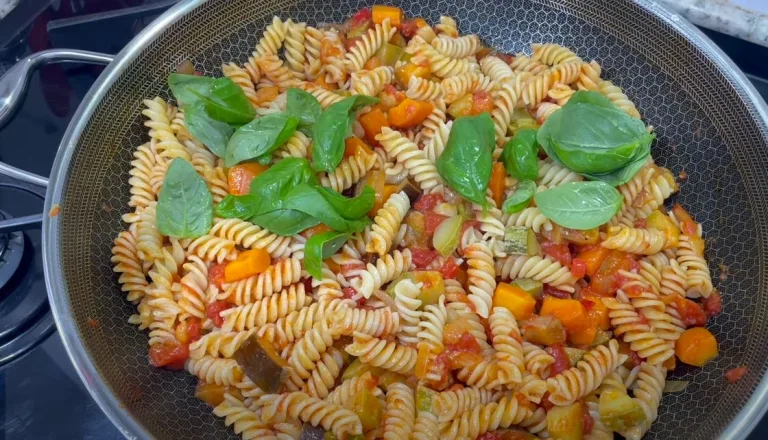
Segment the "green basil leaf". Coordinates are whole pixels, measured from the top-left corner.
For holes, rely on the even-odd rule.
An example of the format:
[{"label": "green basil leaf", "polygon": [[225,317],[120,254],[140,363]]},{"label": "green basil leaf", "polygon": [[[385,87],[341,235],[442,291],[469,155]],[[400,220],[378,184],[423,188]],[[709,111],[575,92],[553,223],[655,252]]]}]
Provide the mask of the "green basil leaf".
[{"label": "green basil leaf", "polygon": [[184,107],[184,115],[187,128],[192,136],[207,146],[209,150],[219,157],[224,157],[226,152],[227,144],[235,130],[228,124],[213,119],[208,116],[202,103],[200,102]]},{"label": "green basil leaf", "polygon": [[322,112],[322,108],[316,98],[311,94],[303,90],[294,88],[290,88],[287,92],[287,100],[286,109],[287,113],[296,117],[299,119],[298,129],[306,134],[311,135],[311,129],[314,125]]},{"label": "green basil leaf", "polygon": [[218,78],[213,81],[207,94],[204,94],[195,89],[190,90],[193,94],[197,95],[199,99],[205,103],[205,107],[207,112],[213,119],[232,124],[245,124],[252,120],[256,113],[241,88],[234,83],[231,79],[225,77],[223,78]]},{"label": "green basil leaf", "polygon": [[216,215],[223,218],[237,218],[246,220],[257,214],[260,206],[258,197],[252,194],[247,194],[245,195],[228,195],[222,199],[220,203],[216,207]]},{"label": "green basil leaf", "polygon": [[287,142],[295,131],[299,120],[293,116],[282,113],[274,113],[255,119],[239,128],[231,137],[227,146],[225,164],[230,167],[247,160],[258,159],[265,157],[269,159],[272,152]]},{"label": "green basil leaf", "polygon": [[332,189],[318,186],[316,188],[337,213],[346,219],[351,220],[357,219],[367,214],[373,207],[375,200],[375,192],[371,186],[366,185],[360,194],[356,197],[348,198],[337,192]]},{"label": "green basil leaf", "polygon": [[291,236],[301,232],[306,229],[320,224],[319,220],[305,213],[289,209],[279,209],[262,214],[256,215],[250,219],[251,222],[276,234],[283,236]]},{"label": "green basil leaf", "polygon": [[[176,100],[180,106],[186,106],[196,104],[199,100],[199,95],[207,96],[215,79],[202,76],[171,73],[168,78],[168,84]],[[193,89],[197,94],[193,93]]]},{"label": "green basil leaf", "polygon": [[455,120],[445,150],[438,159],[436,165],[439,173],[443,179],[453,190],[466,199],[482,205],[487,205],[486,192],[491,175],[493,162],[492,151],[495,145],[495,133],[492,119],[486,112],[477,116],[467,117],[461,117]]},{"label": "green basil leaf", "polygon": [[158,197],[157,212],[157,225],[159,232],[165,235],[178,238],[194,238],[205,234],[211,229],[213,218],[213,198],[203,178],[199,176],[190,163],[183,159],[175,158],[170,165],[163,181],[163,186]]},{"label": "green basil leaf", "polygon": [[597,180],[605,182],[615,187],[622,185],[630,181],[646,164],[651,154],[650,144],[646,144],[636,151],[635,157],[626,165],[612,172],[604,174],[582,174],[587,178],[591,180]]},{"label": "green basil leaf", "polygon": [[530,128],[521,128],[517,132],[507,143],[504,148],[501,158],[507,172],[511,176],[519,180],[535,180],[538,176],[538,143],[536,140],[536,134],[537,130]]},{"label": "green basil leaf", "polygon": [[647,132],[642,121],[626,114],[603,96],[596,92],[579,91],[575,93],[564,107],[550,116],[538,132],[537,139],[547,154],[575,172],[591,174],[604,174],[612,172],[626,165],[636,157],[637,151],[652,141],[653,136]]},{"label": "green basil leaf", "polygon": [[276,210],[282,208],[283,201],[289,192],[295,187],[303,183],[314,184],[318,183],[316,176],[309,163],[305,158],[286,158],[275,164],[251,181],[250,194],[257,196],[261,202],[258,213],[264,213]]},{"label": "green basil leaf", "polygon": [[519,212],[526,208],[536,193],[537,187],[534,181],[528,180],[524,180],[519,182],[515,191],[504,202],[502,206],[502,211],[507,214],[511,214]]},{"label": "green basil leaf", "polygon": [[362,95],[354,95],[330,106],[320,114],[312,129],[313,147],[312,152],[313,168],[317,171],[331,172],[336,169],[343,157],[344,149],[344,142],[351,132],[351,128],[356,110],[366,106],[375,104],[379,102],[378,98]]},{"label": "green basil leaf", "polygon": [[545,216],[561,226],[573,229],[586,230],[598,227],[608,222],[621,209],[623,197],[615,188],[604,182],[598,181],[591,182],[571,182],[537,193],[534,197],[537,206]]},{"label": "green basil leaf", "polygon": [[304,264],[305,268],[310,275],[317,279],[322,278],[322,264],[323,260],[330,257],[340,249],[351,236],[352,234],[332,231],[313,235],[306,243],[304,251]]},{"label": "green basil leaf", "polygon": [[317,185],[313,186],[308,184],[300,184],[291,190],[285,198],[282,204],[283,209],[291,209],[305,213],[317,219],[322,223],[337,231],[344,232],[358,232],[363,230],[372,221],[366,216],[351,220],[346,219],[333,209],[333,207],[323,196],[318,189]]}]

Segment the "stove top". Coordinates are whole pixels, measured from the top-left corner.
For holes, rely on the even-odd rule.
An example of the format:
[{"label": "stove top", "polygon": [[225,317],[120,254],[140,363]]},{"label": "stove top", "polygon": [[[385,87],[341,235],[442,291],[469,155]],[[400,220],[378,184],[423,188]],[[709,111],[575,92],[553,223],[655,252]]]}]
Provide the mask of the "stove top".
[{"label": "stove top", "polygon": [[[12,233],[0,233],[0,427],[0,439],[91,439],[110,440],[123,438],[93,400],[72,366],[54,326],[47,302],[41,257],[41,234],[39,226]],[[22,0],[6,21],[0,20],[0,76],[20,57],[49,48],[72,48],[115,54],[151,21],[175,2],[166,0]],[[61,64],[44,66],[33,75],[25,99],[14,119],[0,130],[0,160],[22,169],[48,177],[61,138],[75,110],[104,67],[92,65]],[[768,57],[768,50],[715,32],[705,31],[748,73],[762,95],[768,97],[768,66],[755,61]],[[43,206],[44,190],[30,185],[14,183],[0,174],[0,220],[39,214]],[[753,440],[768,438],[768,418],[760,424],[749,438]]]}]

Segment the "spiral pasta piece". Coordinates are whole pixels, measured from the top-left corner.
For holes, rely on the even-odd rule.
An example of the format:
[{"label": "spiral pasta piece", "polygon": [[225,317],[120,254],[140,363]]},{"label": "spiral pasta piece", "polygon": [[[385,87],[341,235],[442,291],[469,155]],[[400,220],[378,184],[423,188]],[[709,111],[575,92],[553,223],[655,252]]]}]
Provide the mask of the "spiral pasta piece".
[{"label": "spiral pasta piece", "polygon": [[115,239],[112,253],[111,262],[115,264],[113,271],[120,274],[118,281],[123,292],[127,292],[127,300],[131,302],[136,303],[144,297],[148,282],[143,271],[137,248],[136,238],[130,231],[121,231]]},{"label": "spiral pasta piece", "polygon": [[494,153],[494,159],[498,159],[501,154],[502,150],[508,139],[507,134],[507,129],[511,120],[513,112],[520,96],[519,93],[512,84],[502,84],[496,92],[493,101],[493,109],[491,113],[495,128],[496,140],[497,147]]},{"label": "spiral pasta piece", "polygon": [[394,383],[388,387],[386,395],[386,410],[383,416],[383,425],[384,429],[383,438],[387,440],[409,439],[415,423],[415,407],[414,394],[413,390],[403,383]]},{"label": "spiral pasta piece", "polygon": [[371,96],[376,96],[389,84],[394,80],[394,69],[390,66],[381,66],[370,70],[363,70],[352,73],[350,83],[350,89],[353,94],[357,94]]},{"label": "spiral pasta piece", "polygon": [[[558,110],[562,108],[560,105],[546,101],[541,103],[533,109],[535,117],[537,123],[541,125],[554,113]],[[540,185],[539,188],[542,188]],[[547,187],[543,187],[545,189]]]},{"label": "spiral pasta piece", "polygon": [[531,107],[536,106],[548,97],[548,93],[554,84],[554,78],[552,72],[549,70],[541,74],[537,75],[524,83],[521,92],[521,98],[524,104]]},{"label": "spiral pasta piece", "polygon": [[185,363],[185,367],[186,371],[204,381],[208,383],[213,383],[217,385],[232,386],[241,380],[244,374],[242,369],[234,359],[223,359],[210,356],[204,356],[199,359],[188,359]]},{"label": "spiral pasta piece", "polygon": [[332,431],[337,438],[344,438],[348,435],[355,435],[362,434],[362,426],[359,418],[355,413],[338,405],[332,404],[302,392],[294,392],[282,394],[274,394],[262,396],[260,400],[263,405],[262,414],[262,420],[269,423],[282,422],[289,419],[297,419],[315,426],[321,426],[328,431]]},{"label": "spiral pasta piece", "polygon": [[480,62],[480,67],[484,75],[488,76],[492,80],[501,85],[511,82],[516,76],[511,67],[506,62],[495,56],[485,56]]},{"label": "spiral pasta piece", "polygon": [[623,224],[629,226],[633,224],[635,216],[633,206],[640,197],[646,186],[651,179],[656,173],[654,168],[649,165],[639,170],[630,181],[616,188],[622,194],[623,202],[620,212],[615,215],[608,223],[612,225]]},{"label": "spiral pasta piece", "polygon": [[522,345],[525,363],[525,370],[539,377],[548,377],[550,372],[550,367],[554,362],[554,358],[548,353],[534,344],[524,341]]},{"label": "spiral pasta piece", "polygon": [[308,155],[311,142],[309,138],[303,133],[297,130],[286,143],[274,152],[273,157],[275,161],[289,157],[302,158],[306,158]]},{"label": "spiral pasta piece", "polygon": [[343,97],[338,94],[328,90],[319,86],[313,85],[308,83],[307,85],[303,86],[303,89],[313,95],[318,101],[323,109],[325,109],[331,105],[339,102],[344,99]]},{"label": "spiral pasta piece", "polygon": [[262,299],[267,296],[271,295],[280,291],[291,284],[297,283],[301,278],[302,273],[301,268],[301,259],[295,256],[290,258],[282,260],[268,267],[264,272],[224,286],[224,291],[219,295],[219,299],[226,300],[236,305],[245,305]]},{"label": "spiral pasta piece", "polygon": [[684,326],[679,326],[673,318],[667,312],[667,306],[661,300],[657,294],[652,291],[652,287],[641,275],[637,273],[620,270],[619,274],[624,281],[621,287],[622,293],[616,296],[625,294],[633,306],[647,321],[650,327],[650,331],[658,336],[662,339],[669,341],[674,341],[678,339],[681,333],[685,330]]},{"label": "spiral pasta piece", "polygon": [[536,207],[531,207],[514,214],[505,215],[506,219],[503,218],[506,227],[525,227],[533,229],[534,232],[539,233],[543,230],[547,231],[552,230],[553,226],[551,221]]},{"label": "spiral pasta piece", "polygon": [[247,221],[234,218],[230,219],[214,218],[214,222],[210,234],[214,236],[234,242],[237,245],[249,249],[264,249],[276,258],[286,257],[290,253],[289,248],[292,241],[291,237],[286,237],[280,236]]},{"label": "spiral pasta piece", "polygon": [[354,308],[347,308],[334,312],[330,317],[331,327],[335,333],[346,335],[351,335],[357,332],[363,333],[375,337],[381,337],[393,335],[397,332],[400,327],[400,314],[395,312],[388,308],[383,308],[374,310],[370,310]]},{"label": "spiral pasta piece", "polygon": [[532,59],[540,61],[545,64],[552,66],[560,64],[573,62],[577,63],[581,63],[582,61],[573,51],[557,44],[532,44],[533,52]]},{"label": "spiral pasta piece", "polygon": [[540,61],[534,59],[522,53],[515,54],[515,56],[513,61],[508,65],[515,73],[524,72],[528,72],[534,75],[538,75],[548,69],[548,66]]},{"label": "spiral pasta piece", "polygon": [[236,243],[233,241],[225,238],[221,238],[214,235],[206,234],[195,239],[187,244],[187,249],[188,253],[195,255],[207,261],[215,261],[220,263],[226,260],[232,260],[236,258],[237,250],[235,249]]},{"label": "spiral pasta piece", "polygon": [[146,107],[141,113],[148,118],[144,125],[150,128],[149,136],[157,141],[156,147],[160,157],[171,159],[180,157],[188,161],[191,161],[191,156],[184,146],[178,141],[171,128],[169,115],[169,107],[165,101],[158,96],[151,100],[145,99],[143,102]]},{"label": "spiral pasta piece", "polygon": [[280,92],[283,92],[289,88],[296,87],[301,83],[297,76],[299,73],[293,71],[284,66],[283,61],[275,54],[270,55],[265,55],[256,59],[256,61],[262,74],[266,76],[273,84],[279,88]]},{"label": "spiral pasta piece", "polygon": [[272,55],[277,55],[286,37],[286,33],[289,26],[289,22],[283,22],[279,17],[274,16],[271,24],[266,27],[262,37],[256,47],[254,52],[254,56],[261,57]]},{"label": "spiral pasta piece", "polygon": [[398,344],[357,332],[353,336],[353,343],[344,348],[346,352],[353,356],[357,356],[362,362],[394,372],[409,375],[413,374],[418,354],[416,349],[408,346]]},{"label": "spiral pasta piece", "polygon": [[623,337],[624,341],[630,345],[630,349],[653,365],[659,365],[674,355],[674,347],[669,341],[665,341],[652,332],[646,320],[642,319],[635,308],[624,295],[618,295],[617,298],[602,298],[603,303],[609,311],[609,317],[616,337]]},{"label": "spiral pasta piece", "polygon": [[[561,91],[570,90],[569,96],[575,92],[567,86],[577,81],[581,73],[581,65],[584,63],[578,62],[568,62],[566,63],[558,64],[549,69],[552,74],[552,83],[561,86]],[[558,102],[559,105],[564,105],[564,102]],[[561,99],[553,97],[555,99]]]},{"label": "spiral pasta piece", "polygon": [[324,68],[327,73],[325,79],[327,83],[336,83],[341,88],[343,88],[349,74],[345,56],[347,51],[336,31],[325,31],[321,43],[330,49],[327,55],[321,56],[321,60],[324,64]]},{"label": "spiral pasta piece", "polygon": [[443,35],[439,36],[431,41],[431,45],[441,53],[446,56],[454,58],[464,58],[475,55],[481,46],[480,40],[477,35],[473,34],[454,38]]},{"label": "spiral pasta piece", "polygon": [[255,107],[259,107],[261,103],[256,94],[255,86],[250,76],[246,70],[238,66],[234,63],[231,62],[227,64],[222,64],[221,69],[224,76],[232,80],[236,85],[240,87],[251,104]]},{"label": "spiral pasta piece", "polygon": [[440,121],[437,125],[434,134],[425,146],[423,150],[428,159],[432,162],[436,164],[437,160],[444,151],[448,141],[453,123],[453,120],[446,123]]},{"label": "spiral pasta piece", "polygon": [[516,320],[509,310],[503,307],[494,307],[491,314],[489,321],[492,337],[493,346],[496,350],[495,356],[498,361],[499,373],[499,380],[504,385],[521,383],[522,375],[525,370],[525,362],[522,344],[522,337],[518,328]]},{"label": "spiral pasta piece", "polygon": [[675,295],[681,297],[685,297],[688,287],[688,282],[686,270],[684,270],[675,257],[669,260],[668,266],[663,267],[661,270],[661,276],[659,290],[659,294],[663,297],[667,297],[671,295]]},{"label": "spiral pasta piece", "polygon": [[665,233],[656,229],[640,229],[624,226],[613,226],[608,228],[608,237],[600,243],[603,248],[618,250],[637,254],[650,255],[657,253],[663,249],[667,243]]},{"label": "spiral pasta piece", "polygon": [[619,346],[617,340],[611,339],[607,346],[598,346],[587,352],[577,365],[547,380],[547,388],[550,394],[549,400],[556,405],[561,406],[569,405],[596,390],[606,376],[612,372],[622,363],[627,356],[618,353]]},{"label": "spiral pasta piece", "polygon": [[325,173],[320,176],[320,181],[321,185],[328,187],[338,192],[342,192],[357,183],[374,165],[376,161],[376,154],[363,153],[350,156],[344,159],[334,171],[330,173]]},{"label": "spiral pasta piece", "polygon": [[634,426],[625,432],[621,433],[625,438],[632,440],[639,440],[648,431],[658,415],[658,409],[661,401],[666,379],[666,371],[662,366],[652,365],[646,362],[640,365],[634,388],[634,400],[639,403],[645,415],[644,420],[639,424]]},{"label": "spiral pasta piece", "polygon": [[418,49],[417,53],[414,57],[412,61],[416,64],[428,63],[433,74],[441,78],[446,78],[474,70],[476,65],[469,62],[467,58],[454,58],[444,55],[428,44],[422,44]]},{"label": "spiral pasta piece", "polygon": [[489,77],[475,72],[466,72],[458,75],[443,79],[440,84],[444,100],[449,104],[468,94],[477,91],[482,91],[491,92],[497,88],[497,83]]},{"label": "spiral pasta piece", "polygon": [[288,362],[298,376],[306,380],[311,376],[311,371],[317,367],[317,363],[321,357],[333,343],[334,337],[335,336],[328,326],[327,320],[322,319],[295,344]]},{"label": "spiral pasta piece", "polygon": [[253,330],[232,332],[228,331],[215,330],[203,336],[198,340],[190,344],[189,348],[190,352],[190,359],[198,360],[208,356],[223,358],[231,358],[240,347],[254,332]]},{"label": "spiral pasta piece", "polygon": [[329,395],[331,390],[335,386],[337,378],[339,377],[344,364],[344,360],[343,351],[332,346],[328,351],[321,356],[321,360],[317,363],[317,367],[312,372],[304,387],[303,391],[311,396],[323,399]]},{"label": "spiral pasta piece", "polygon": [[458,26],[456,21],[452,17],[446,16],[440,16],[439,22],[435,27],[436,31],[441,35],[443,34],[447,36],[455,38],[458,37]]},{"label": "spiral pasta piece", "polygon": [[259,414],[247,408],[243,401],[228,393],[224,393],[224,401],[214,408],[213,412],[216,416],[225,418],[225,426],[232,426],[235,433],[245,440],[259,439],[272,440],[279,440],[275,432],[271,430],[269,424],[263,422]]},{"label": "spiral pasta piece", "polygon": [[410,78],[406,92],[405,91],[407,97],[415,100],[428,101],[433,101],[443,97],[443,91],[441,87],[441,83],[418,77],[414,75]]},{"label": "spiral pasta piece", "polygon": [[151,261],[162,257],[162,246],[163,238],[156,226],[157,222],[156,217],[156,210],[157,202],[151,202],[139,215],[139,219],[137,227],[137,234],[136,239],[138,244],[137,247],[139,258],[145,261]]},{"label": "spiral pasta piece", "polygon": [[323,64],[321,58],[323,32],[311,26],[307,26],[304,35],[305,39],[304,41],[306,62],[304,68],[305,75],[307,80],[314,80],[324,73]]},{"label": "spiral pasta piece", "polygon": [[681,235],[679,239],[679,246],[676,252],[676,258],[679,263],[681,268],[685,271],[686,289],[686,296],[694,298],[701,297],[706,298],[710,296],[713,290],[713,286],[710,271],[706,261],[703,256],[699,254],[691,242],[691,238],[686,235]]},{"label": "spiral pasta piece", "polygon": [[269,323],[273,323],[293,312],[311,304],[312,298],[305,294],[305,288],[303,284],[296,284],[283,289],[279,294],[275,294],[252,303],[231,308],[220,313],[223,319],[222,330],[229,331],[233,330],[240,331],[261,327]]},{"label": "spiral pasta piece", "polygon": [[387,127],[383,127],[381,133],[375,137],[391,157],[394,157],[398,163],[402,163],[419,186],[425,192],[431,192],[436,191],[444,185],[435,165],[427,158],[423,151],[419,149],[417,145],[406,138],[398,131],[392,130]]},{"label": "spiral pasta piece", "polygon": [[377,23],[372,29],[368,29],[355,43],[346,55],[346,62],[347,68],[350,73],[362,70],[365,64],[386,42],[387,44],[397,30],[390,25],[390,20],[386,19],[381,23]]},{"label": "spiral pasta piece", "polygon": [[131,196],[128,205],[139,210],[147,207],[149,204],[157,199],[157,194],[152,187],[150,179],[152,169],[157,162],[157,157],[148,144],[145,144],[138,147],[133,154],[134,160],[130,162],[132,167],[129,173],[130,176],[129,181]]},{"label": "spiral pasta piece", "polygon": [[354,302],[350,300],[336,299],[328,301],[318,301],[296,311],[292,312],[283,318],[279,318],[274,324],[268,324],[258,330],[258,336],[264,338],[282,348],[302,337],[307,332],[317,323],[326,318],[328,314],[353,306]]},{"label": "spiral pasta piece", "polygon": [[501,384],[499,380],[499,368],[497,359],[493,358],[494,359],[484,360],[472,366],[461,368],[456,377],[467,385],[492,390],[501,388]]},{"label": "spiral pasta piece", "polygon": [[548,158],[538,162],[538,179],[536,180],[537,186],[543,185],[549,188],[561,185],[565,183],[583,181],[583,177],[580,175],[556,163]]},{"label": "spiral pasta piece", "polygon": [[382,391],[377,386],[377,380],[367,371],[357,377],[351,378],[344,381],[331,392],[325,400],[330,403],[348,408],[353,408],[354,404],[354,397],[364,389],[371,391],[375,397],[382,396]]},{"label": "spiral pasta piece", "polygon": [[374,223],[371,227],[366,238],[367,242],[366,251],[378,253],[381,256],[385,255],[389,250],[402,221],[410,208],[410,202],[407,196],[404,192],[400,192],[391,195],[384,204],[378,211],[374,219]]},{"label": "spiral pasta piece", "polygon": [[304,66],[306,58],[305,55],[305,35],[307,27],[306,23],[295,23],[289,20],[286,24],[286,32],[284,42],[284,53],[287,66],[296,73],[297,78],[303,80],[305,77]]},{"label": "spiral pasta piece", "polygon": [[493,255],[488,246],[482,243],[476,243],[467,247],[464,254],[467,259],[468,268],[467,271],[468,281],[469,299],[475,307],[477,314],[484,318],[488,318],[490,314],[492,299],[496,286],[494,262]]},{"label": "spiral pasta piece", "polygon": [[574,284],[576,279],[567,267],[562,266],[559,262],[555,261],[548,257],[532,256],[511,256],[496,261],[496,273],[504,280],[513,280],[517,278],[531,278],[549,284],[562,290],[566,290]]},{"label": "spiral pasta piece", "polygon": [[189,261],[182,266],[186,273],[181,279],[180,282],[182,292],[178,304],[182,311],[190,316],[196,317],[202,319],[206,317],[206,290],[208,286],[208,269],[207,265],[203,260],[196,256],[190,256]]},{"label": "spiral pasta piece", "polygon": [[619,108],[631,116],[637,118],[642,117],[633,102],[624,93],[621,88],[615,85],[611,81],[601,80],[598,84],[598,91],[605,96]]},{"label": "spiral pasta piece", "polygon": [[581,71],[578,79],[576,83],[576,88],[579,90],[596,91],[601,80],[600,78],[602,67],[595,61],[591,61],[588,63],[581,63]]},{"label": "spiral pasta piece", "polygon": [[419,309],[422,303],[418,298],[422,287],[422,283],[415,283],[407,278],[398,282],[394,288],[394,302],[401,320],[401,328],[397,335],[400,342],[404,344],[415,344],[419,341],[417,335],[419,331],[419,324],[422,313]]},{"label": "spiral pasta piece", "polygon": [[431,411],[419,410],[416,417],[412,437],[413,440],[429,440],[439,438],[439,425],[436,416]]},{"label": "spiral pasta piece", "polygon": [[462,413],[450,423],[442,423],[440,430],[441,438],[450,439],[476,438],[487,432],[519,424],[531,414],[530,403],[523,395],[518,393],[505,396],[497,402],[490,402],[483,405],[479,405]]},{"label": "spiral pasta piece", "polygon": [[454,419],[460,414],[475,407],[497,400],[499,393],[488,390],[475,387],[466,387],[459,390],[445,391],[437,394],[434,399],[433,408],[435,413],[438,417],[438,421],[441,423],[449,422]]}]

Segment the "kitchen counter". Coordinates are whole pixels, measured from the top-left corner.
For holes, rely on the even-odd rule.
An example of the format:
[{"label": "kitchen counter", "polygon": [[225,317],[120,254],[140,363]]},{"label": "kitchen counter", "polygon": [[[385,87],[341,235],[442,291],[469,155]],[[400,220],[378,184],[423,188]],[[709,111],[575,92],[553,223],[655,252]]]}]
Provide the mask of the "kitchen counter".
[{"label": "kitchen counter", "polygon": [[697,25],[768,47],[768,0],[659,0],[664,4],[670,7],[684,17]]}]

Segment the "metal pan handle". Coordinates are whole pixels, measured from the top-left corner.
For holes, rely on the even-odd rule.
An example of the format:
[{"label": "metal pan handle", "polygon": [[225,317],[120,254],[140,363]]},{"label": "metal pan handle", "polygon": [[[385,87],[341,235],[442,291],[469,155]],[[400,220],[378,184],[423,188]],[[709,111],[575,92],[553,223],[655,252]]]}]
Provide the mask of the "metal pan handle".
[{"label": "metal pan handle", "polygon": [[[97,64],[108,64],[113,61],[114,56],[106,54],[88,51],[68,49],[50,49],[32,54],[20,60],[0,78],[0,129],[10,121],[18,108],[24,96],[31,74],[40,66],[51,63],[70,62],[75,62]],[[47,188],[48,178],[0,162],[0,174],[34,185]],[[0,221],[0,231],[17,230],[40,222],[42,215],[23,218]]]}]

